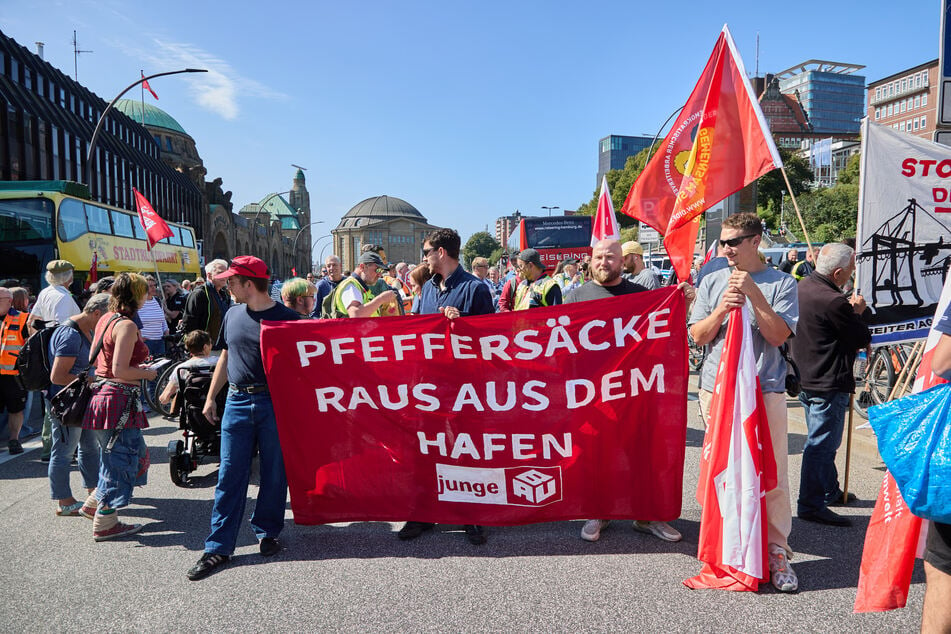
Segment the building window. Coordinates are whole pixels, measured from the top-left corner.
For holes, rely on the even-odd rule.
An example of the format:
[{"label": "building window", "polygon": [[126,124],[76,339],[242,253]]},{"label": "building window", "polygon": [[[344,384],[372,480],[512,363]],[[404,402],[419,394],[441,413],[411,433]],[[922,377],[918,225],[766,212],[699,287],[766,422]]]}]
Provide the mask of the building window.
[{"label": "building window", "polygon": [[926,116],[921,116],[920,119],[920,128],[925,130],[926,126]]},{"label": "building window", "polygon": [[899,130],[901,131],[905,131],[905,123],[903,120],[899,125]]},{"label": "building window", "polygon": [[920,96],[916,96],[914,102],[914,108],[919,108],[921,105],[921,98]]},{"label": "building window", "polygon": [[926,93],[921,96],[921,105],[923,106],[927,106],[928,94]]},{"label": "building window", "polygon": [[900,103],[900,112],[903,113],[906,111],[906,103],[903,99]]},{"label": "building window", "polygon": [[917,131],[919,127],[919,123],[918,119],[914,119],[913,121],[913,125],[912,127],[914,131]]},{"label": "building window", "polygon": [[892,116],[893,114],[893,104],[889,104],[887,108],[887,116]]},{"label": "building window", "polygon": [[877,86],[875,95],[876,99],[877,100],[881,98],[881,87],[878,87]]},{"label": "building window", "polygon": [[876,108],[875,111],[875,119],[878,120],[880,119],[880,115],[881,113],[879,108]]}]

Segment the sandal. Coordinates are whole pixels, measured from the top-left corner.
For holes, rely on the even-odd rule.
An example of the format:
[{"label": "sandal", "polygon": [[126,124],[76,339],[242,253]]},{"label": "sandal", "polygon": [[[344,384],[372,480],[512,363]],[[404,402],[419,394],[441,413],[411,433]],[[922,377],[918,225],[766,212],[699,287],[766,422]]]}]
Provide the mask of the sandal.
[{"label": "sandal", "polygon": [[69,517],[78,516],[81,508],[83,507],[83,502],[77,501],[72,504],[65,506],[59,505],[55,515],[60,516],[67,516]]}]

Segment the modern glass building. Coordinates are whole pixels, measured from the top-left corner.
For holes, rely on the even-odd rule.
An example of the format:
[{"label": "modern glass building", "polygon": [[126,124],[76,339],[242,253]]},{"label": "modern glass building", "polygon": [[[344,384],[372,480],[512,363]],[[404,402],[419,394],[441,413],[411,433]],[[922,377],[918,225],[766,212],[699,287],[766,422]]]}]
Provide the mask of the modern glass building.
[{"label": "modern glass building", "polygon": [[644,136],[631,136],[611,135],[599,140],[599,168],[596,186],[600,186],[602,178],[608,171],[623,169],[628,157],[635,155],[651,144],[652,137]]},{"label": "modern glass building", "polygon": [[858,133],[861,119],[865,114],[865,76],[854,74],[865,66],[812,59],[796,65],[777,74],[781,92],[785,94],[796,95],[808,117],[815,133]]}]

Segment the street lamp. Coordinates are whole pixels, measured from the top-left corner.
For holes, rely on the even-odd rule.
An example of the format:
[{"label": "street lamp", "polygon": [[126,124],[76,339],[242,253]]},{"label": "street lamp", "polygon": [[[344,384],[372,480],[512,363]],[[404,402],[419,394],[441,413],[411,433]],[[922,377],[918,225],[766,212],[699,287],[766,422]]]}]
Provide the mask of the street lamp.
[{"label": "street lamp", "polygon": [[157,77],[185,73],[198,73],[209,72],[205,69],[200,69],[186,68],[186,69],[153,74],[142,77],[127,87],[114,98],[103,111],[98,121],[88,147],[86,162],[86,185],[91,187],[92,173],[92,160],[97,140],[107,115],[119,99],[130,90],[143,82]]},{"label": "street lamp", "polygon": [[547,210],[548,210],[548,215],[551,216],[551,211],[560,209],[560,207],[558,206],[543,206],[540,208]]},{"label": "street lamp", "polygon": [[[296,260],[297,257],[296,252],[296,245],[299,238],[306,229],[317,224],[322,224],[324,221],[314,221],[306,226],[299,229],[297,234],[294,239],[292,245],[292,252]],[[310,257],[307,258],[310,259]]]}]

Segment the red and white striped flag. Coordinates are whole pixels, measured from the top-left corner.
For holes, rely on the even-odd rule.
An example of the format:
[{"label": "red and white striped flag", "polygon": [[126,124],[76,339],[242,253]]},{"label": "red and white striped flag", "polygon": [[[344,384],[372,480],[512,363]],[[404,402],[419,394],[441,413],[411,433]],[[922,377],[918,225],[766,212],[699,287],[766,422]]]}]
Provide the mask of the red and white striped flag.
[{"label": "red and white striped flag", "polygon": [[599,240],[606,239],[620,240],[620,233],[608,185],[606,179],[603,175],[597,210],[592,229],[591,246],[594,247]]},{"label": "red and white striped flag", "polygon": [[767,551],[767,525],[765,493],[777,485],[776,465],[753,350],[748,309],[743,307],[732,310],[718,369],[701,459],[697,498],[702,506],[698,558],[703,564],[700,574],[683,582],[687,587],[744,591],[757,591],[760,582],[769,582]]},{"label": "red and white striped flag", "polygon": [[[890,610],[905,607],[916,557],[921,556],[927,524],[910,512],[892,475],[886,472],[866,533],[854,611],[858,613]],[[919,392],[946,381],[932,372],[932,359],[936,345],[942,334],[932,328],[927,339],[912,391]],[[933,323],[937,323],[951,302],[951,275],[947,275]]]}]

